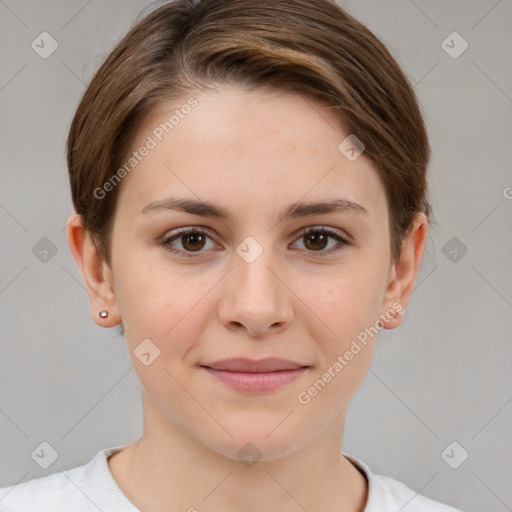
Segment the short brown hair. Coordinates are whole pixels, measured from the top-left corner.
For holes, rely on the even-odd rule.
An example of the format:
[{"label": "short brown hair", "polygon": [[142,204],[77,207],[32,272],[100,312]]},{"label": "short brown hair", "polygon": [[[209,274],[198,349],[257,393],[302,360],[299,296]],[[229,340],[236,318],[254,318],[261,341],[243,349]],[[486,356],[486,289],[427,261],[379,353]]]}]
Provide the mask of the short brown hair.
[{"label": "short brown hair", "polygon": [[338,113],[346,129],[364,143],[366,156],[372,161],[385,189],[388,207],[392,260],[396,262],[401,252],[402,240],[409,234],[415,212],[423,211],[430,221],[432,215],[427,196],[427,172],[430,150],[426,129],[415,93],[403,71],[384,45],[375,35],[332,0],[174,0],[159,7],[135,24],[107,57],[86,89],[72,122],[67,143],[67,160],[74,207],[106,262],[110,265],[110,238],[119,187],[114,187],[105,199],[98,199],[94,192],[113,176],[124,160],[144,119],[156,109],[189,94],[224,84],[259,90],[294,92],[326,103]]}]

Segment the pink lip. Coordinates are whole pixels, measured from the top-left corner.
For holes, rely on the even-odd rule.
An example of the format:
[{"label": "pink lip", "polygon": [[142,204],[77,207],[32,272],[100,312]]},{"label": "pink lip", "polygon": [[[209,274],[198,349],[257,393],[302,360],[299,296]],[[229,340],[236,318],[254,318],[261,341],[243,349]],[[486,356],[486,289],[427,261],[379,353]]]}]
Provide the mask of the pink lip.
[{"label": "pink lip", "polygon": [[288,360],[277,358],[269,358],[261,360],[252,360],[245,358],[234,358],[216,361],[200,367],[224,383],[233,388],[241,391],[256,392],[263,392],[275,390],[294,380],[300,376],[308,367]]}]

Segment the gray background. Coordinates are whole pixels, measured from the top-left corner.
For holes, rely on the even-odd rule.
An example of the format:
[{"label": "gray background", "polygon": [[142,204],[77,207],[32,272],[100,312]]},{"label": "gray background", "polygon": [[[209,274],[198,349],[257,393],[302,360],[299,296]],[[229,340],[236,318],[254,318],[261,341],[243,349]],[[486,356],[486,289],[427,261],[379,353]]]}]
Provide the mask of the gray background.
[{"label": "gray background", "polygon": [[[369,374],[349,407],[343,451],[363,459],[375,472],[395,477],[422,494],[469,511],[512,511],[512,337],[512,199],[512,70],[512,2],[508,0],[465,1],[355,0],[338,2],[375,32],[388,46],[414,84],[425,112],[434,153],[431,168],[431,198],[436,215],[413,297],[402,325],[395,331],[382,331]],[[0,285],[1,316],[0,393],[0,487],[85,464],[99,449],[131,442],[142,433],[142,399],[138,383],[117,328],[102,329],[92,322],[83,281],[67,246],[64,228],[72,209],[65,160],[65,138],[77,103],[95,69],[138,15],[156,6],[140,0],[0,1],[0,110],[1,160],[0,223],[2,231]],[[42,31],[48,31],[60,46],[48,59],[42,59],[30,46]],[[58,459],[47,469],[39,468],[30,455],[45,440],[58,451]],[[458,31],[470,46],[459,58],[452,58],[441,45],[451,32]],[[470,457],[455,470],[441,458],[446,447],[455,440],[461,445],[449,454],[454,465],[465,449]],[[39,251],[42,237],[50,239],[57,252],[43,257]],[[460,49],[460,41],[448,44]]]}]

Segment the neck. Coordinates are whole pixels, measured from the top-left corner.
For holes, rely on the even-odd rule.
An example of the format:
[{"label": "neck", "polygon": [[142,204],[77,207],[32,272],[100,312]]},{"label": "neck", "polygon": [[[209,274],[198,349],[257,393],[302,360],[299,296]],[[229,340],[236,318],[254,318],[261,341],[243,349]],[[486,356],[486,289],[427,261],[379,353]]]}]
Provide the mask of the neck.
[{"label": "neck", "polygon": [[313,441],[282,457],[271,460],[258,460],[251,464],[222,455],[201,443],[159,415],[157,411],[150,411],[145,408],[144,433],[140,439],[110,457],[108,463],[114,478],[125,495],[139,510],[172,510],[237,512],[241,510],[264,510],[268,512],[295,512],[301,508],[307,510],[362,512],[367,500],[367,483],[362,473],[341,454],[341,440],[343,436],[344,414],[340,415]]}]

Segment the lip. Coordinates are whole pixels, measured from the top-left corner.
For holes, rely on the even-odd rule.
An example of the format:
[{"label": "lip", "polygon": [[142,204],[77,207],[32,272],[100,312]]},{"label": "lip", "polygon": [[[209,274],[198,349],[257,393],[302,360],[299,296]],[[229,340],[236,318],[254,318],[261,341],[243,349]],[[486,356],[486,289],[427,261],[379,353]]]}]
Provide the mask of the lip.
[{"label": "lip", "polygon": [[202,365],[213,369],[237,372],[272,372],[286,370],[295,370],[307,366],[290,360],[279,358],[267,358],[256,360],[240,357],[242,358],[233,358],[223,359]]},{"label": "lip", "polygon": [[278,358],[268,358],[260,360],[253,360],[245,358],[232,358],[217,361],[200,366],[204,370],[228,386],[237,390],[247,392],[268,392],[278,389],[295,380],[310,367],[289,360]]}]

